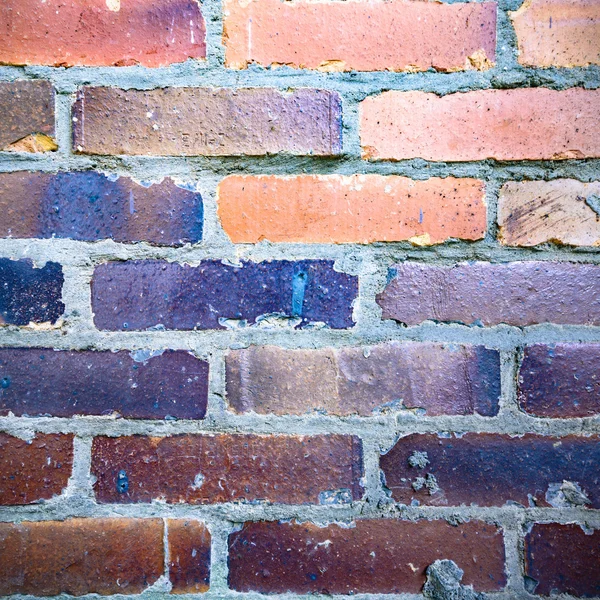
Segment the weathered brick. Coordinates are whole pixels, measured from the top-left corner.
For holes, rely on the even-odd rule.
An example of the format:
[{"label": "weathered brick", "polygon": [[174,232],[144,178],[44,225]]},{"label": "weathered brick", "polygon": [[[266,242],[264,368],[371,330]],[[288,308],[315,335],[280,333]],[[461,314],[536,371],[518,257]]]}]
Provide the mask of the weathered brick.
[{"label": "weathered brick", "polygon": [[590,64],[600,64],[600,5],[597,0],[530,0],[521,5],[520,9],[510,15],[517,35],[519,51],[519,62],[524,65],[546,67],[563,67],[586,66]]},{"label": "weathered brick", "polygon": [[61,265],[55,262],[47,262],[44,267],[37,268],[30,259],[12,260],[5,258],[0,258],[0,325],[16,325],[23,326],[32,323],[49,323],[54,324],[64,312],[65,306],[61,300],[64,279]]},{"label": "weathered brick", "polygon": [[357,278],[334,270],[332,261],[280,261],[256,263],[243,261],[240,267],[229,266],[217,261],[205,261],[196,267],[153,260],[104,263],[96,268],[92,282],[92,304],[97,328],[107,330],[143,330],[151,327],[162,326],[167,329],[222,329],[231,321],[243,325],[245,321],[253,322],[263,315],[279,314],[295,320],[300,327],[313,322],[323,322],[335,329],[352,327],[352,304],[358,293]]},{"label": "weathered brick", "polygon": [[573,524],[564,525],[555,523],[535,524],[525,538],[525,574],[534,580],[536,594],[547,596],[563,593],[584,597],[600,597],[600,531],[586,532],[579,525]]},{"label": "weathered brick", "polygon": [[[569,436],[560,438],[527,434],[520,437],[512,437],[508,435],[467,433],[459,436],[430,434],[414,434],[401,438],[389,452],[381,457],[380,464],[385,475],[386,483],[396,501],[407,505],[415,501],[422,504],[456,506],[460,505],[501,506],[507,503],[518,503],[525,506],[581,506],[600,507],[600,476],[596,466],[600,457],[600,438]],[[427,460],[418,464],[414,457],[422,457],[424,452]]]},{"label": "weathered brick", "polygon": [[392,319],[412,326],[427,320],[485,325],[507,324],[521,327],[541,323],[600,325],[600,265],[529,261],[504,264],[477,263],[460,263],[450,267],[413,263],[396,264],[391,271],[391,280],[383,292],[377,296],[377,303],[383,308],[383,319]]},{"label": "weathered brick", "polygon": [[62,593],[77,596],[93,593],[105,595],[112,594],[137,594],[154,583],[163,573],[164,562],[163,539],[163,524],[161,519],[103,519],[80,518],[63,521],[54,521],[11,523],[0,523],[0,594],[28,594],[40,596],[54,596]]},{"label": "weathered brick", "polygon": [[66,2],[55,0],[4,0],[0,8],[0,63],[20,65],[40,64],[55,66],[120,66],[140,64],[147,67],[158,67],[192,58],[205,58],[205,27],[199,4],[193,0],[160,0],[156,3],[145,0],[73,0]]},{"label": "weathered brick", "polygon": [[496,20],[496,3],[446,5],[417,2],[370,0],[366,2],[312,2],[283,3],[278,0],[227,0],[224,5],[225,17],[224,23],[227,67],[245,68],[252,62],[267,66],[283,65],[327,71],[423,71],[431,68],[441,71],[489,68],[495,59]]},{"label": "weathered brick", "polygon": [[425,581],[425,572],[428,565],[438,559],[452,559],[465,571],[464,582],[480,590],[491,591],[502,589],[506,583],[503,539],[500,530],[494,526],[476,522],[463,523],[454,527],[443,521],[407,521],[381,519],[377,520],[358,520],[350,528],[334,524],[324,527],[309,523],[265,522],[246,523],[240,531],[231,534],[229,538],[229,585],[236,591],[270,593],[332,594],[420,592]]},{"label": "weathered brick", "polygon": [[501,189],[498,207],[499,238],[503,244],[517,246],[531,246],[548,242],[573,245],[592,246],[600,246],[600,182],[584,183],[574,180],[561,179],[550,181],[507,182]]},{"label": "weathered brick", "polygon": [[0,348],[0,416],[11,412],[16,415],[69,417],[75,415],[118,415],[124,417],[153,419],[169,417],[202,419],[205,415],[208,395],[208,364],[185,351],[167,351],[157,354],[150,351],[119,352],[73,351],[55,351],[51,349]]},{"label": "weathered brick", "polygon": [[353,436],[333,435],[300,437],[296,436],[220,435],[187,435],[159,438],[141,436],[121,437],[95,437],[92,451],[92,471],[97,479],[95,488],[98,501],[118,503],[147,502],[158,499],[171,503],[207,504],[236,501],[241,502],[261,501],[294,504],[348,502],[361,498],[362,456],[361,442]]},{"label": "weathered brick", "polygon": [[89,154],[192,155],[259,155],[281,153],[301,155],[338,155],[341,150],[341,100],[338,94],[330,91],[307,89],[285,92],[267,88],[238,89],[188,88],[165,88],[146,91],[128,90],[106,87],[86,87],[79,91],[74,107],[73,143],[79,153]]},{"label": "weathered brick", "polygon": [[201,195],[181,188],[170,179],[148,186],[139,184],[126,176],[114,180],[96,172],[77,172],[56,174],[17,172],[0,174],[0,210],[3,216],[0,226],[0,236],[18,238],[66,238],[88,241],[111,239],[118,242],[135,242],[144,241],[160,245],[179,245],[198,242],[202,239],[203,207]]},{"label": "weathered brick", "polygon": [[[36,434],[32,440],[25,440],[0,432],[0,505],[16,505],[29,504],[42,500],[46,500],[62,493],[70,477],[73,459],[73,436],[69,434]],[[0,400],[4,393],[4,380],[0,378]]]},{"label": "weathered brick", "polygon": [[575,417],[587,417],[600,414],[600,381],[598,377],[598,366],[600,359],[600,344],[558,344],[549,346],[540,344],[526,347],[519,373],[519,387],[518,394],[519,402],[523,410],[536,416],[564,418]]},{"label": "weathered brick", "polygon": [[173,586],[172,593],[201,593],[208,590],[210,577],[211,538],[208,528],[202,523],[194,520],[177,520],[169,519],[167,523],[169,555],[169,577]]},{"label": "weathered brick", "polygon": [[[54,91],[51,84],[46,81],[16,81],[14,82],[0,82],[0,150],[17,151],[42,152],[56,150],[57,146],[53,138],[55,130],[54,117]],[[0,48],[4,46],[0,40]]]},{"label": "weathered brick", "polygon": [[218,187],[218,212],[224,229],[234,243],[255,243],[265,239],[276,242],[333,243],[369,243],[375,241],[410,241],[418,245],[436,244],[452,238],[475,240],[483,238],[486,230],[486,216],[485,191],[483,182],[474,179],[434,178],[424,181],[415,181],[405,177],[372,175],[311,175],[290,177],[233,175],[224,179]]},{"label": "weathered brick", "polygon": [[559,91],[543,88],[527,88],[507,90],[481,90],[438,97],[435,93],[390,91],[368,98],[362,102],[360,112],[360,134],[364,157],[372,160],[389,159],[396,160],[419,158],[435,161],[472,161],[490,158],[501,160],[589,158],[600,157],[600,137],[596,134],[600,129],[600,91],[575,88]]},{"label": "weathered brick", "polygon": [[340,415],[358,414],[367,415],[384,410],[421,409],[431,416],[446,414],[480,414],[491,417],[497,413],[500,390],[500,364],[498,352],[479,346],[449,346],[433,343],[402,343],[392,342],[371,347],[310,350],[289,350],[273,346],[257,347],[231,351],[226,358],[227,398],[230,406],[237,412],[289,414],[303,414],[315,410]]}]

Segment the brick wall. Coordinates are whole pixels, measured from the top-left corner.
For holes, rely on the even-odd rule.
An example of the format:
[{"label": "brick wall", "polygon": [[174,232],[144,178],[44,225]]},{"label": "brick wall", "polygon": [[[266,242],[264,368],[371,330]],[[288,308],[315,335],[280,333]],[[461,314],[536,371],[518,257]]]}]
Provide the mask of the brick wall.
[{"label": "brick wall", "polygon": [[0,8],[0,287],[0,595],[125,594],[164,599],[175,594],[200,594],[208,600],[325,594],[414,599],[530,598],[562,593],[564,598],[600,596],[600,218],[600,1],[592,0],[417,1],[143,0],[4,0]]}]

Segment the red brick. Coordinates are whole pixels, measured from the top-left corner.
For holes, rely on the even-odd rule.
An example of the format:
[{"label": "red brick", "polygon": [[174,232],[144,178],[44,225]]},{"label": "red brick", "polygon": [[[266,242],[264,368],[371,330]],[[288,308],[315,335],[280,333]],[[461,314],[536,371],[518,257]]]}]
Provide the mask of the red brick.
[{"label": "red brick", "polygon": [[[42,500],[47,500],[62,493],[67,485],[71,472],[73,460],[73,434],[36,434],[32,440],[25,440],[0,432],[0,505],[16,505],[29,504]],[[0,400],[4,391],[3,380],[0,375]]]},{"label": "red brick", "polygon": [[118,503],[147,502],[157,499],[172,503],[206,504],[237,501],[260,501],[291,504],[326,503],[339,498],[347,502],[361,498],[362,450],[360,441],[353,436],[331,435],[301,437],[276,435],[272,436],[219,434],[221,435],[183,435],[163,438],[136,436],[115,438],[111,437],[98,437],[94,439],[92,453],[92,471],[97,479],[95,488],[98,501]]},{"label": "red brick", "polygon": [[119,66],[140,64],[147,67],[158,67],[192,58],[205,58],[205,27],[199,4],[193,0],[60,0],[3,0],[0,10],[0,63],[20,65],[40,64],[55,66]]},{"label": "red brick", "polygon": [[546,596],[561,593],[584,597],[600,597],[600,531],[586,532],[578,525],[574,524],[563,525],[555,523],[547,524],[535,524],[525,538],[525,574],[536,582],[535,593]]},{"label": "red brick", "polygon": [[495,59],[496,19],[496,3],[446,5],[418,2],[370,0],[366,2],[281,2],[277,0],[226,0],[225,5],[224,38],[226,46],[226,63],[228,67],[245,68],[252,62],[267,66],[285,65],[327,71],[423,71],[431,68],[441,71],[456,71],[475,68],[488,69]]},{"label": "red brick", "polygon": [[201,593],[207,591],[209,587],[211,547],[211,536],[206,526],[202,522],[191,520],[177,520],[169,519],[167,523],[169,555],[169,577],[173,586],[172,593]]},{"label": "red brick", "polygon": [[519,51],[519,62],[524,65],[546,67],[565,67],[586,66],[592,64],[600,64],[600,5],[597,0],[528,0],[515,12],[510,15],[517,35]]},{"label": "red brick", "polygon": [[[600,458],[600,440],[599,436],[589,437],[566,436],[561,438],[528,434],[518,437],[508,435],[467,433],[463,435],[412,434],[400,439],[390,451],[381,457],[380,465],[385,475],[386,483],[396,501],[407,505],[414,501],[427,505],[458,506],[463,505],[502,506],[508,503],[518,503],[525,506],[581,506],[600,507],[600,480],[596,466]],[[415,452],[426,454],[427,460],[415,465]]]},{"label": "red brick", "polygon": [[580,246],[600,246],[600,203],[594,199],[600,197],[600,182],[587,183],[566,179],[559,179],[551,181],[537,181],[509,182],[502,187],[499,198],[498,211],[499,238],[503,244],[517,246],[532,246],[543,243],[550,242]]},{"label": "red brick", "polygon": [[475,240],[483,238],[486,231],[486,216],[485,191],[483,182],[474,179],[434,178],[424,181],[415,181],[405,177],[372,175],[313,175],[286,177],[232,175],[223,180],[218,187],[218,213],[224,229],[234,243],[254,243],[264,240],[275,242],[334,243],[368,243],[376,241],[398,241],[407,240],[418,245],[436,244],[452,238]]},{"label": "red brick", "polygon": [[519,373],[519,385],[518,398],[522,409],[530,414],[541,417],[569,418],[576,417],[589,417],[600,414],[600,381],[598,377],[598,365],[600,361],[600,344],[568,344],[544,345],[540,344],[526,347]]},{"label": "red brick", "polygon": [[506,583],[503,539],[500,530],[493,526],[477,522],[464,523],[454,527],[443,521],[418,521],[382,520],[358,520],[350,528],[334,524],[324,527],[309,523],[267,522],[246,523],[241,530],[229,536],[229,585],[238,592],[256,591],[260,593],[341,594],[368,593],[419,593],[425,581],[425,572],[428,565],[438,559],[453,559],[464,572],[464,583],[473,585],[478,590],[493,591],[502,589]]},{"label": "red brick", "polygon": [[341,101],[338,93],[304,88],[289,93],[267,88],[239,89],[188,88],[163,88],[146,91],[136,90],[124,90],[108,87],[86,87],[79,91],[74,107],[73,144],[77,151],[84,154],[185,155],[259,155],[281,153],[300,155],[338,155],[341,151]]},{"label": "red brick", "polygon": [[489,158],[504,160],[588,158],[600,157],[600,111],[600,90],[587,90],[580,88],[557,91],[544,88],[529,88],[508,90],[485,90],[451,94],[441,97],[433,93],[389,91],[362,101],[360,112],[360,134],[364,157],[372,160],[389,159],[396,160],[419,158],[435,161],[471,161]]},{"label": "red brick", "polygon": [[231,351],[226,358],[227,400],[236,412],[255,412],[261,414],[303,414],[313,411],[325,412],[338,415],[368,415],[382,410],[421,409],[431,416],[446,414],[479,414],[490,416],[497,414],[500,391],[500,364],[498,352],[479,346],[448,346],[432,343],[401,343],[391,342],[370,347],[310,350],[289,350],[273,346],[252,346],[247,349]]},{"label": "red brick", "polygon": [[[54,114],[54,91],[52,85],[46,81],[28,81],[0,82],[0,150],[10,151],[41,152],[56,150],[57,146],[53,138],[55,133]],[[4,47],[0,40],[0,48]],[[0,12],[4,7],[0,6]]]},{"label": "red brick", "polygon": [[0,522],[0,594],[28,594],[40,596],[99,594],[138,594],[151,585],[163,574],[164,564],[163,537],[163,524],[161,519],[72,519],[65,521],[25,522],[16,524]]},{"label": "red brick", "polygon": [[460,263],[450,267],[407,262],[395,265],[390,272],[391,281],[377,297],[377,303],[383,308],[383,319],[392,319],[412,326],[428,320],[484,325],[508,324],[521,327],[541,323],[600,325],[600,269],[599,265],[532,261],[501,264],[477,263]]}]

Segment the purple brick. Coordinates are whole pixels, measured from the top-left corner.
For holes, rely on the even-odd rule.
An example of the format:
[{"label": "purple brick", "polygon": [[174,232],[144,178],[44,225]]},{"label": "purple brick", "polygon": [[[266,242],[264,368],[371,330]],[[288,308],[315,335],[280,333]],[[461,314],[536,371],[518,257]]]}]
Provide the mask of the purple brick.
[{"label": "purple brick", "polygon": [[0,349],[0,415],[7,415],[10,411],[16,415],[69,417],[75,415],[117,415],[133,418],[160,419],[167,417],[201,419],[205,416],[208,390],[208,364],[184,351],[167,351],[157,356],[145,351],[130,352],[60,351],[46,349]]},{"label": "purple brick", "polygon": [[61,300],[64,279],[61,265],[54,262],[47,262],[43,268],[36,268],[30,259],[18,260],[14,261],[6,258],[0,258],[0,325],[6,324],[23,326],[31,323],[55,323],[64,312],[65,306]]},{"label": "purple brick", "polygon": [[469,324],[494,325],[504,323],[517,326],[524,326],[548,322],[560,324],[600,325],[600,265],[532,261],[503,264],[478,263],[462,263],[449,267],[410,263],[398,264],[390,270],[391,279],[384,291],[376,297],[383,310],[383,318],[395,320],[412,326],[428,320]]},{"label": "purple brick", "polygon": [[257,263],[243,262],[241,267],[233,267],[217,261],[205,261],[196,267],[154,260],[105,263],[97,267],[92,282],[92,302],[96,327],[105,330],[140,330],[160,326],[172,330],[215,329],[225,328],[221,319],[247,321],[252,324],[260,315],[275,314],[300,318],[299,328],[313,322],[323,322],[331,328],[338,329],[352,327],[352,304],[358,293],[357,277],[334,271],[332,261],[278,261]]},{"label": "purple brick", "polygon": [[0,237],[29,238],[68,238],[87,241],[110,239],[119,242],[132,242],[145,241],[159,245],[179,245],[198,242],[202,238],[203,210],[202,200],[199,194],[177,187],[170,178],[150,186],[143,186],[126,177],[121,177],[114,181],[97,172],[77,172],[53,174],[17,172],[0,175],[0,210],[3,217],[0,227]]}]

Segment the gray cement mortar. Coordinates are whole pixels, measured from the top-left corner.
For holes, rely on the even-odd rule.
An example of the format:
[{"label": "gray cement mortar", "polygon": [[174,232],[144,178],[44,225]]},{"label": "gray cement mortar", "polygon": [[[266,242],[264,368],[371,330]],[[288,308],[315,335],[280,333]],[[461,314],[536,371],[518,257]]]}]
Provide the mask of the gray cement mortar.
[{"label": "gray cement mortar", "polygon": [[[533,522],[578,523],[587,529],[600,529],[600,511],[582,508],[476,507],[417,507],[394,504],[387,494],[379,473],[379,457],[401,436],[416,432],[495,432],[517,435],[530,432],[557,436],[600,433],[600,417],[581,419],[547,419],[530,417],[519,410],[516,399],[516,374],[523,346],[537,342],[600,342],[600,327],[545,325],[519,328],[503,325],[486,328],[428,322],[411,328],[383,320],[374,295],[384,289],[389,266],[404,259],[444,265],[467,260],[499,262],[526,260],[556,260],[600,264],[598,251],[591,248],[571,248],[548,244],[532,249],[502,247],[495,238],[498,191],[504,181],[571,178],[586,182],[600,180],[600,160],[435,163],[419,159],[396,162],[365,162],[361,158],[358,124],[358,105],[366,96],[388,90],[421,90],[440,94],[492,88],[543,87],[562,89],[573,87],[600,88],[600,66],[569,69],[531,69],[518,65],[516,38],[507,12],[518,9],[523,0],[499,0],[497,58],[495,67],[486,72],[440,73],[320,73],[287,68],[265,69],[254,65],[243,71],[225,69],[220,0],[204,0],[201,4],[207,27],[207,61],[190,61],[157,70],[140,67],[100,68],[0,67],[0,80],[47,79],[55,85],[58,152],[42,155],[0,153],[0,172],[23,170],[51,172],[95,169],[113,176],[128,176],[147,183],[169,177],[201,192],[205,204],[203,242],[181,248],[160,248],[146,244],[90,243],[65,240],[0,240],[0,257],[31,258],[39,266],[50,260],[64,264],[66,316],[54,329],[0,327],[0,346],[49,347],[60,349],[135,350],[184,349],[210,362],[209,408],[205,421],[157,421],[85,417],[69,419],[0,417],[0,430],[28,439],[38,432],[72,432],[76,434],[74,472],[63,495],[36,505],[0,508],[0,521],[63,520],[72,517],[184,517],[205,521],[212,532],[211,590],[203,595],[183,595],[182,600],[259,600],[261,594],[232,592],[227,587],[227,536],[245,520],[292,519],[320,523],[349,522],[361,518],[445,519],[452,523],[473,519],[500,525],[504,533],[508,580],[506,591],[485,595],[496,600],[533,599],[525,588],[522,555],[524,535]],[[420,417],[409,410],[367,417],[237,415],[227,410],[224,358],[228,349],[268,343],[288,348],[366,346],[390,340],[433,341],[482,344],[500,350],[502,363],[502,392],[500,413],[495,417],[465,416]],[[309,434],[335,432],[359,435],[364,443],[364,499],[346,505],[300,506],[231,503],[207,506],[171,505],[161,503],[122,505],[95,504],[90,473],[91,441],[94,435],[202,433],[251,432],[262,434]],[[139,89],[173,86],[320,88],[338,91],[343,99],[343,153],[335,159],[279,155],[260,157],[173,157],[83,156],[72,154],[70,112],[76,90],[84,84]],[[372,173],[405,175],[419,180],[434,177],[477,177],[487,182],[488,232],[483,241],[472,243],[456,241],[429,248],[416,248],[407,243],[325,245],[282,244],[232,245],[219,224],[215,199],[217,182],[230,173],[300,174],[305,173]],[[210,257],[234,264],[245,258],[251,260],[328,258],[335,261],[336,269],[359,276],[359,297],[354,307],[355,326],[349,330],[299,331],[253,327],[219,331],[100,332],[93,327],[89,284],[95,265],[107,260],[155,258],[195,264]],[[168,598],[169,584],[166,575],[138,597],[150,600]],[[356,594],[358,600],[417,600],[423,595]],[[269,598],[295,600],[306,596],[279,594]],[[12,596],[21,600],[35,600],[28,596]],[[125,600],[133,596],[113,596]]]}]

